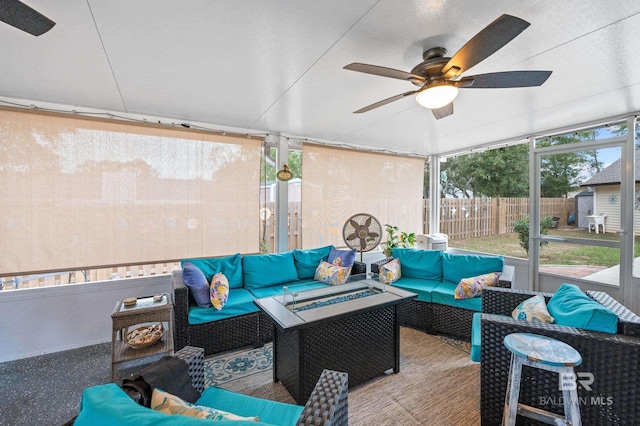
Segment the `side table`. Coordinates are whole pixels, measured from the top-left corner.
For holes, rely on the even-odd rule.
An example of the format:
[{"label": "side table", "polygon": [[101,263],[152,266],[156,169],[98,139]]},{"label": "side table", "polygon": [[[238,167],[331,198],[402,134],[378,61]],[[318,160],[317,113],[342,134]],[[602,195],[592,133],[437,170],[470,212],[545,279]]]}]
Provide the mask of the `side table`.
[{"label": "side table", "polygon": [[[112,354],[111,379],[115,381],[116,369],[117,365],[129,361],[161,354],[174,355],[173,333],[174,329],[174,318],[173,305],[170,294],[166,293],[156,302],[153,297],[138,298],[135,305],[125,306],[122,300],[118,301],[111,316],[112,320]],[[156,343],[145,348],[135,349],[129,346],[126,341],[126,337],[129,327],[141,324],[162,322],[165,329],[164,336]]]}]

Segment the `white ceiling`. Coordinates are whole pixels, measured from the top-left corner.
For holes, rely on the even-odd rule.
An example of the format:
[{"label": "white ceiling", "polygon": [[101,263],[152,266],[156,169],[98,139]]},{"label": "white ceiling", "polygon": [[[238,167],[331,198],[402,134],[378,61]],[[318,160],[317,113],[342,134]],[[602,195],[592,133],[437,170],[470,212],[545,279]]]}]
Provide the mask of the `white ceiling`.
[{"label": "white ceiling", "polygon": [[[498,0],[317,0],[313,1],[239,0],[22,0],[57,23],[52,30],[37,38],[0,22],[1,69],[0,99],[25,100],[25,104],[54,103],[74,109],[88,108],[218,126],[344,144],[422,154],[449,153],[475,146],[514,139],[551,129],[640,110],[640,2],[636,0],[528,1]],[[463,75],[512,70],[550,70],[554,72],[544,86],[532,88],[460,90],[453,115],[438,121],[411,96],[360,115],[352,111],[416,87],[407,82],[343,70],[350,62],[362,62],[410,71],[428,47],[444,46],[451,55],[479,31],[505,12],[531,22],[530,27],[499,51]]]}]

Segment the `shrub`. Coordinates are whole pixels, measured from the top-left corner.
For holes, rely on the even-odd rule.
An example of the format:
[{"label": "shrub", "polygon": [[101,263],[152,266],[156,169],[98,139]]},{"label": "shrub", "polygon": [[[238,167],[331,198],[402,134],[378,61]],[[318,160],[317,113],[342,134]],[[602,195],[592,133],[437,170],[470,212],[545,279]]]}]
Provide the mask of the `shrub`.
[{"label": "shrub", "polygon": [[[513,227],[514,231],[518,233],[518,239],[521,247],[523,247],[528,255],[529,249],[529,216],[524,216],[518,220],[513,222]],[[546,216],[541,219],[540,224],[540,235],[548,235],[548,230],[552,228],[554,224],[552,216]],[[540,248],[549,243],[546,241],[540,241]]]}]

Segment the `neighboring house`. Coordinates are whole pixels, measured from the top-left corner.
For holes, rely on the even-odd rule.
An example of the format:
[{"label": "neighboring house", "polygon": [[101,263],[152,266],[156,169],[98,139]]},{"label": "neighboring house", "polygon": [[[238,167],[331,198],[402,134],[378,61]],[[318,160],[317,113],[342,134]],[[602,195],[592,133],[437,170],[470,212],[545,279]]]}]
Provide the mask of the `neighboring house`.
[{"label": "neighboring house", "polygon": [[[621,198],[620,191],[621,174],[620,169],[620,159],[618,159],[603,170],[580,185],[582,187],[593,189],[593,207],[592,214],[599,215],[606,214],[605,224],[607,233],[618,232],[620,229],[620,202]],[[637,167],[635,177],[635,201],[634,224],[640,224],[640,168]],[[635,154],[636,164],[640,164],[640,151],[636,149]],[[635,235],[640,235],[640,226],[634,226],[635,230]]]}]

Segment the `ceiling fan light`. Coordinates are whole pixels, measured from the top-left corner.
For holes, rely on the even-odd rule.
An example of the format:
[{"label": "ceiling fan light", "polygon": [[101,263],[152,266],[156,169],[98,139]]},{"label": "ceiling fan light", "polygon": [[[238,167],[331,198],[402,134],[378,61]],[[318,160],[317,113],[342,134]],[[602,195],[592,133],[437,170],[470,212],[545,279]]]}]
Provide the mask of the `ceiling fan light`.
[{"label": "ceiling fan light", "polygon": [[419,92],[416,98],[417,102],[424,107],[431,109],[438,109],[452,102],[458,94],[458,88],[455,86],[447,84],[440,84],[442,85],[433,86]]}]

